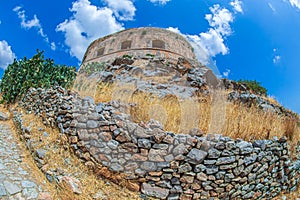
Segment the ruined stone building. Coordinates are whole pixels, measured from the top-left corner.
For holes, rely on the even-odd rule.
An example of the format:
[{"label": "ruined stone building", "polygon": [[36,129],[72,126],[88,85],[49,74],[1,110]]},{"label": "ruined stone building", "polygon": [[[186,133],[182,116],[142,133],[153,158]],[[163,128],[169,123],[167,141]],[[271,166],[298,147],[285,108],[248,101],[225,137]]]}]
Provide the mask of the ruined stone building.
[{"label": "ruined stone building", "polygon": [[129,29],[106,36],[102,38],[98,39],[91,43],[86,52],[83,59],[82,64],[86,64],[92,62],[105,62],[113,60],[117,57],[120,57],[126,55],[138,56],[152,55],[172,60],[176,60],[180,57],[193,60],[197,58],[196,57],[190,44],[184,37],[180,35],[165,29],[145,27],[143,28],[137,28]]}]

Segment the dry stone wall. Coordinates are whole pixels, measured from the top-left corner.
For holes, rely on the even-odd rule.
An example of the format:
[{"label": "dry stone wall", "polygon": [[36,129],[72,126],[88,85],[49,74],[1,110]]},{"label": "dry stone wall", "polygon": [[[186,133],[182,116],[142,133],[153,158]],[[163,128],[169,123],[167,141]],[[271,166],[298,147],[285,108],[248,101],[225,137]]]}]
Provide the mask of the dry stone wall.
[{"label": "dry stone wall", "polygon": [[217,134],[210,134],[204,137],[198,129],[192,129],[189,134],[176,134],[163,131],[161,126],[158,122],[151,120],[147,123],[137,124],[130,121],[130,116],[119,112],[126,106],[116,102],[95,104],[92,98],[82,99],[75,94],[58,87],[47,90],[39,89],[30,89],[23,99],[23,105],[29,112],[33,112],[41,116],[46,124],[59,127],[60,131],[68,136],[69,142],[75,153],[88,165],[96,164],[105,167],[111,172],[126,179],[132,189],[140,190],[143,195],[155,197],[161,199],[248,199],[261,199],[274,197],[283,191],[291,191],[295,190],[299,181],[300,160],[292,161],[285,138],[269,140],[259,140],[251,142],[236,140]]}]

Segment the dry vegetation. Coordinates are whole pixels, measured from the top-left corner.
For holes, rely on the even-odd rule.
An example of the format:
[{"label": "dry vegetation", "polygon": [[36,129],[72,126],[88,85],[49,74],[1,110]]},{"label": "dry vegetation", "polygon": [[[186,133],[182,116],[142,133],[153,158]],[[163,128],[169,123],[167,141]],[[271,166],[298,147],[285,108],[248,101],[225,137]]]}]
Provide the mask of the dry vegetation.
[{"label": "dry vegetation", "polygon": [[73,89],[78,92],[79,92],[81,96],[87,96],[94,97],[98,83],[97,82],[97,78],[89,78],[88,81],[84,75],[82,75],[78,74],[76,78],[74,83],[74,87]]},{"label": "dry vegetation", "polygon": [[[224,95],[213,99],[203,96],[199,96],[195,99],[181,100],[173,96],[169,96],[162,98],[153,95],[137,92],[132,85],[117,85],[101,84],[91,93],[92,90],[88,90],[89,87],[95,87],[95,85],[88,85],[84,88],[91,92],[85,95],[93,96],[97,102],[107,102],[114,98],[133,105],[129,111],[136,122],[146,121],[152,118],[160,120],[164,125],[166,130],[177,132],[188,132],[188,126],[196,125],[204,132],[209,132],[215,128],[224,134],[234,138],[242,138],[247,140],[286,136],[290,139],[290,143],[293,147],[300,139],[300,129],[296,121],[267,112],[260,111],[255,108],[246,108],[245,106],[226,102],[224,106],[219,104],[223,102]],[[30,126],[32,131],[31,138],[38,141],[36,148],[44,147],[47,145],[53,150],[45,155],[48,163],[44,170],[61,170],[79,179],[83,186],[81,195],[75,195],[64,187],[46,182],[44,174],[36,167],[32,158],[28,150],[24,151],[24,163],[34,170],[33,174],[35,175],[37,182],[41,183],[52,195],[53,199],[70,200],[92,199],[95,194],[99,193],[102,199],[139,199],[138,194],[133,193],[110,182],[100,179],[93,174],[64,144],[65,139],[60,135],[58,130],[43,125],[40,118],[34,115],[28,115],[24,114],[24,122],[26,126]],[[284,194],[287,199],[299,199],[300,189],[295,192],[290,194]],[[210,126],[212,119],[219,115],[218,123],[222,125],[213,128]],[[42,135],[45,130],[50,135],[46,138]],[[189,120],[198,115],[197,120]],[[12,121],[8,121],[11,125],[13,127]],[[185,116],[187,112],[191,116]],[[43,128],[42,132],[37,129]],[[4,107],[0,108],[5,112]],[[188,118],[183,121],[182,118]],[[25,148],[24,144],[20,144]],[[281,200],[281,197],[276,198]]]},{"label": "dry vegetation", "polygon": [[[164,125],[165,130],[175,132],[180,132],[187,133],[193,127],[197,127],[205,133],[221,133],[232,138],[240,138],[245,140],[266,139],[271,139],[275,136],[280,137],[285,136],[288,138],[291,151],[293,151],[298,141],[300,141],[300,127],[297,120],[287,117],[278,115],[274,113],[260,110],[255,107],[247,107],[241,104],[236,104],[226,101],[226,93],[218,91],[211,98],[207,96],[199,95],[196,98],[183,100],[171,95],[163,98],[153,95],[136,91],[134,85],[99,84],[91,95],[93,96],[96,102],[108,102],[111,100],[119,100],[123,102],[132,104],[129,111],[133,120],[138,123],[143,122],[147,122],[150,118],[158,120]],[[282,194],[288,199],[298,199],[300,194],[299,187],[295,192],[288,194]],[[275,199],[282,199],[282,197],[278,197]]]},{"label": "dry vegetation", "polygon": [[148,93],[137,92],[134,86],[129,84],[124,84],[120,85],[114,84],[100,84],[92,95],[96,102],[107,102],[111,100],[120,100],[121,102],[130,103],[131,107],[128,111],[134,121],[138,123],[147,121],[152,118],[158,120],[163,124],[166,131],[188,133],[190,128],[197,127],[205,133],[219,133],[234,138],[240,138],[245,140],[266,139],[271,139],[275,136],[280,137],[285,136],[289,139],[293,147],[296,142],[300,140],[300,130],[296,119],[278,115],[272,112],[268,112],[258,109],[254,106],[250,107],[243,105],[226,101],[226,93],[223,91],[217,91],[212,97],[200,95],[194,98],[180,99],[173,95],[169,95],[162,98]]},{"label": "dry vegetation", "polygon": [[[66,138],[60,134],[58,129],[53,129],[44,125],[39,117],[32,114],[24,114],[23,121],[25,126],[31,127],[31,138],[33,141],[37,141],[35,148],[42,148],[47,147],[51,150],[46,153],[45,159],[48,163],[42,169],[46,171],[50,170],[55,171],[59,171],[77,178],[82,183],[82,194],[76,195],[72,192],[62,185],[52,184],[52,188],[53,200],[89,200],[94,199],[95,195],[99,195],[98,199],[105,199],[109,200],[122,199],[126,200],[133,199],[139,199],[139,195],[126,189],[116,185],[95,175],[92,170],[91,170],[80,161],[68,147],[66,144]],[[40,172],[36,174],[42,179],[45,179],[45,175]],[[49,134],[46,138],[42,135],[45,131]],[[40,131],[42,127],[43,131]]]},{"label": "dry vegetation", "polygon": [[[29,150],[24,150],[26,149],[25,144],[21,141],[19,140],[19,136],[17,135],[17,131],[15,127],[12,119],[9,120],[0,122],[2,124],[7,124],[11,127],[13,136],[13,138],[16,138],[17,146],[18,146],[23,150],[20,156],[22,158],[22,162],[20,162],[20,166],[27,171],[31,172],[30,176],[33,177],[34,181],[42,187],[43,191],[47,192],[54,198],[56,191],[55,187],[48,182],[43,174],[38,168],[35,163],[32,156],[31,155]],[[0,105],[0,111],[4,113],[9,113],[7,109],[2,105]]]}]

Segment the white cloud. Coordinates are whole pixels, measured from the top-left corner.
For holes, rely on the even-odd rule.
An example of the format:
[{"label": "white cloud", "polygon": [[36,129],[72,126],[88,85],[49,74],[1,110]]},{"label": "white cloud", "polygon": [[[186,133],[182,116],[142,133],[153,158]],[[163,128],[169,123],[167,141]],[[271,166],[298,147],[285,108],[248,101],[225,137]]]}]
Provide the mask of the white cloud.
[{"label": "white cloud", "polygon": [[198,60],[203,64],[208,64],[208,63],[210,59],[210,54],[209,56],[208,52],[203,46],[201,39],[198,35],[186,35],[187,38],[191,44],[194,49],[194,52]]},{"label": "white cloud", "polygon": [[223,72],[223,76],[226,78],[228,78],[231,71],[230,69],[226,69],[226,70],[227,71]]},{"label": "white cloud", "polygon": [[40,21],[36,15],[33,16],[33,19],[29,20],[26,19],[28,18],[25,14],[25,10],[22,9],[22,7],[18,6],[13,9],[14,13],[15,11],[18,15],[19,19],[21,19],[21,27],[27,30],[34,28],[36,29],[38,34],[42,37],[43,37],[45,41],[49,44],[50,43],[49,40],[48,36],[44,33],[42,26],[40,22]]},{"label": "white cloud", "polygon": [[53,42],[51,42],[50,46],[53,51],[57,50],[56,49],[56,44]]},{"label": "white cloud", "polygon": [[3,41],[0,41],[0,67],[1,69],[5,69],[9,64],[13,62],[14,58],[16,57],[14,53],[12,52],[11,47],[5,40],[1,40]]},{"label": "white cloud", "polygon": [[148,0],[152,3],[158,4],[163,5],[164,5],[172,0]]},{"label": "white cloud", "polygon": [[22,7],[18,6],[14,8],[13,11],[17,13],[19,18],[20,20],[21,18],[21,27],[25,29],[30,29],[35,27],[39,29],[41,29],[41,25],[39,21],[39,20],[35,14],[33,18],[34,19],[29,20],[25,19],[28,17],[25,14],[25,10],[22,10]]},{"label": "white cloud", "polygon": [[[229,49],[224,43],[227,36],[229,36],[232,34],[232,30],[230,26],[234,19],[233,15],[227,8],[222,8],[217,4],[210,8],[211,14],[206,14],[205,17],[211,27],[205,32],[200,33],[197,35],[190,35],[188,34],[184,35],[190,42],[194,49],[194,51],[198,59],[201,63],[207,65],[209,64],[214,66],[214,62],[210,59],[218,54],[224,55],[229,53]],[[178,28],[170,27],[167,29],[177,33],[181,33]]]},{"label": "white cloud", "polygon": [[136,8],[135,7],[132,2],[133,1],[127,0],[103,0],[107,5],[114,13],[115,16],[120,20],[132,20],[135,15]]},{"label": "white cloud", "polygon": [[207,64],[210,58],[207,51],[203,48],[202,47],[202,42],[199,36],[197,35],[193,35],[185,34],[181,33],[181,32],[178,27],[168,27],[167,30],[174,32],[181,35],[187,39],[190,43],[194,50],[194,52],[198,60],[204,64]]},{"label": "white cloud", "polygon": [[194,52],[198,60],[203,64],[204,64],[211,69],[216,75],[220,76],[220,73],[216,65],[215,61],[211,60],[211,54],[210,56],[207,49],[203,48],[203,46],[205,46],[198,35],[194,35],[182,34],[177,26],[175,29],[174,27],[170,27],[166,29],[169,30],[181,35],[187,39],[190,43],[194,50]]},{"label": "white cloud", "polygon": [[273,61],[274,64],[278,64],[281,60],[281,57],[278,53],[278,49],[276,48],[273,49],[274,54]]},{"label": "white cloud", "polygon": [[[210,11],[213,13],[205,15],[205,19],[209,22],[210,28],[205,32],[201,33],[197,36],[193,37],[193,41],[197,44],[206,52],[207,56],[204,57],[213,57],[220,53],[223,55],[228,54],[229,50],[226,46],[224,42],[224,41],[228,35],[229,36],[233,33],[229,24],[233,22],[234,18],[232,14],[229,10],[225,8],[221,8],[220,5],[217,4],[212,7],[210,7]],[[205,64],[209,61],[207,60],[199,60]]]},{"label": "white cloud", "polygon": [[289,0],[290,4],[293,6],[298,8],[299,10],[300,8],[300,0]]},{"label": "white cloud", "polygon": [[180,31],[178,27],[167,27],[169,28],[165,28],[168,30],[176,33],[179,34],[183,35]]},{"label": "white cloud", "polygon": [[268,5],[274,14],[275,12],[276,14],[276,8],[273,6],[274,5],[269,2]]},{"label": "white cloud", "polygon": [[23,12],[23,15],[19,16],[21,15],[18,16],[22,19],[21,25],[23,28],[28,29],[35,27],[39,28],[37,29],[42,29],[39,20],[35,14],[34,17],[34,18],[30,20],[26,21],[24,16],[25,16]]},{"label": "white cloud", "polygon": [[228,53],[229,51],[229,50],[224,43],[224,40],[221,34],[216,30],[212,28],[210,28],[208,32],[202,33],[199,34],[200,41],[199,41],[202,47],[207,50],[208,54],[213,57],[220,53],[224,55]]},{"label": "white cloud", "polygon": [[230,4],[233,8],[235,11],[236,12],[243,13],[242,5],[242,1],[236,0],[232,1],[231,0]]},{"label": "white cloud", "polygon": [[112,9],[105,7],[100,8],[90,4],[92,3],[88,0],[78,0],[74,2],[70,11],[74,13],[70,18],[61,23],[56,27],[56,31],[60,31],[64,33],[65,37],[65,43],[70,49],[70,54],[80,60],[81,60],[89,44],[94,40],[98,38],[124,29],[123,24],[117,21],[117,20]]},{"label": "white cloud", "polygon": [[281,58],[281,56],[279,55],[275,55],[273,59],[273,63],[276,64],[278,64],[280,62]]},{"label": "white cloud", "polygon": [[207,14],[206,13],[205,18],[209,23],[209,25],[215,29],[215,31],[221,35],[226,36],[231,34],[231,28],[229,23],[233,22],[233,18],[234,19],[232,14],[229,10],[225,8],[221,8],[219,4],[216,4],[212,6],[214,7],[210,7],[210,12],[211,10],[212,14]]}]

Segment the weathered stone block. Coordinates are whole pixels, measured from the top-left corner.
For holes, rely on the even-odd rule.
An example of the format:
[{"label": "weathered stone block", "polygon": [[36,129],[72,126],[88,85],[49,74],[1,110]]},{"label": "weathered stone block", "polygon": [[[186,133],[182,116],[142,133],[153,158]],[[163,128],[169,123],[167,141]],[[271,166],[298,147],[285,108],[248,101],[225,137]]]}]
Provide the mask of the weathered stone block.
[{"label": "weathered stone block", "polygon": [[126,142],[131,142],[131,138],[127,131],[126,132],[124,131],[120,133],[119,134],[116,138],[116,140],[123,143]]},{"label": "weathered stone block", "polygon": [[248,154],[253,152],[253,147],[251,143],[244,141],[240,141],[242,142],[238,142],[236,145],[236,147],[240,149],[240,154],[245,155],[243,154]]},{"label": "weathered stone block", "polygon": [[153,130],[153,135],[154,141],[158,143],[158,144],[162,142],[166,136],[166,135],[167,134],[160,129],[156,128],[154,129]]},{"label": "weathered stone block", "polygon": [[188,172],[192,170],[192,166],[191,168],[190,164],[186,163],[184,164],[179,166],[178,171],[178,173],[184,173]]},{"label": "weathered stone block", "polygon": [[206,166],[202,164],[198,164],[200,165],[196,165],[194,169],[195,174],[196,173],[200,172],[204,172],[206,170]]},{"label": "weathered stone block", "polygon": [[207,155],[207,152],[194,148],[188,153],[187,157],[189,160],[187,161],[193,164],[199,164],[204,160]]},{"label": "weathered stone block", "polygon": [[112,138],[112,134],[109,132],[103,132],[99,133],[99,139],[100,139],[105,142],[107,142],[111,140]]},{"label": "weathered stone block", "polygon": [[136,144],[132,143],[124,143],[119,145],[120,147],[119,148],[126,150],[129,152],[136,153],[138,152],[138,148]]},{"label": "weathered stone block", "polygon": [[108,147],[114,150],[118,148],[119,144],[119,142],[115,140],[110,140],[107,144]]},{"label": "weathered stone block", "polygon": [[169,190],[167,189],[162,188],[155,186],[153,186],[147,183],[143,183],[141,188],[141,192],[144,194],[149,195],[147,196],[151,196],[161,199],[165,199],[167,198],[169,194]]},{"label": "weathered stone block", "polygon": [[170,135],[166,135],[166,136],[163,140],[163,142],[169,144],[173,144],[174,142],[174,137],[173,137]]},{"label": "weathered stone block", "polygon": [[218,158],[216,162],[216,165],[223,165],[232,163],[236,161],[236,157],[234,156],[229,156],[231,157],[226,157]]},{"label": "weathered stone block", "polygon": [[197,179],[201,181],[207,181],[208,179],[208,177],[205,173],[201,172],[199,173],[197,173]]},{"label": "weathered stone block", "polygon": [[217,166],[208,166],[210,167],[206,167],[206,174],[208,174],[208,175],[217,173],[219,170]]},{"label": "weathered stone block", "polygon": [[174,157],[175,156],[184,154],[188,152],[188,150],[184,144],[180,144],[176,146],[175,146],[173,150]]},{"label": "weathered stone block", "polygon": [[146,171],[155,171],[157,168],[156,164],[154,162],[150,162],[146,161],[145,163],[144,161],[141,165],[141,169],[145,170]]},{"label": "weathered stone block", "polygon": [[151,146],[151,141],[147,139],[138,139],[138,147],[148,149],[150,149],[152,145]]},{"label": "weathered stone block", "polygon": [[115,172],[123,172],[124,171],[124,167],[118,163],[111,163],[109,168],[111,168],[109,169]]},{"label": "weathered stone block", "polygon": [[163,156],[167,155],[167,151],[165,150],[154,149],[150,149],[148,156],[149,160],[152,161],[159,162],[163,162],[164,160]]}]

